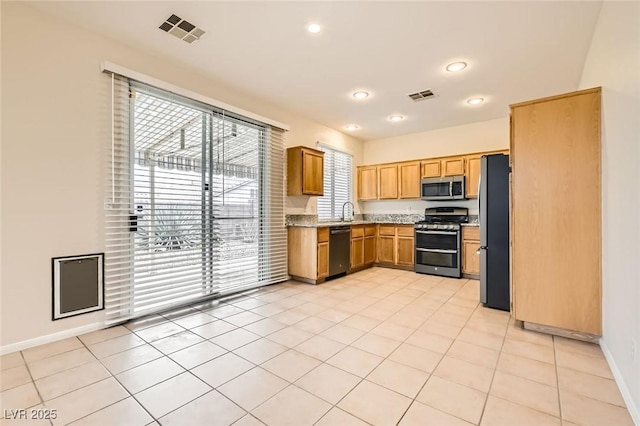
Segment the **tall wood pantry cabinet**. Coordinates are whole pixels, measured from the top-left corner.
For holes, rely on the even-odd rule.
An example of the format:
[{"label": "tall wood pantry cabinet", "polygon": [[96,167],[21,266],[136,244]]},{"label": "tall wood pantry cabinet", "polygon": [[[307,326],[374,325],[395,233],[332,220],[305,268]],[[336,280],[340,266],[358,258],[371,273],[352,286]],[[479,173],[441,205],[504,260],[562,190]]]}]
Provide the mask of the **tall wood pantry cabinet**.
[{"label": "tall wood pantry cabinet", "polygon": [[511,228],[512,248],[512,301],[515,319],[525,321],[525,327],[557,334],[568,334],[580,338],[593,338],[602,333],[601,320],[601,152],[600,144],[601,98],[600,87],[567,94],[511,105],[511,184],[512,220]]}]

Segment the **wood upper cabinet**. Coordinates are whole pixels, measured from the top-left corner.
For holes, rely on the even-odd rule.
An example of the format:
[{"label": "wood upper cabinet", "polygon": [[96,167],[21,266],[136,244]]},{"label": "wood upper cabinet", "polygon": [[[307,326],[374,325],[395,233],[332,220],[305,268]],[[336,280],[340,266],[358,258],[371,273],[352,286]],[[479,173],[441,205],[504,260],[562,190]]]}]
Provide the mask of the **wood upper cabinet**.
[{"label": "wood upper cabinet", "polygon": [[437,159],[421,160],[421,178],[435,178],[449,176],[463,175],[465,171],[465,157],[449,157]]},{"label": "wood upper cabinet", "polygon": [[378,199],[378,166],[370,166],[368,167],[357,167],[357,194],[358,200],[374,200]]},{"label": "wood upper cabinet", "polygon": [[378,199],[398,199],[398,164],[391,164],[389,165],[384,165],[378,166],[378,174],[379,181],[378,189],[379,187]]},{"label": "wood upper cabinet", "polygon": [[595,88],[577,92],[511,105],[512,219],[512,279],[515,319],[529,323],[596,335],[602,335],[601,180],[601,88]]},{"label": "wood upper cabinet", "polygon": [[480,266],[478,250],[480,246],[480,240],[479,227],[466,226],[462,228],[462,272],[464,273],[478,275],[480,272]]},{"label": "wood upper cabinet", "polygon": [[441,160],[437,159],[433,160],[421,161],[421,172],[422,170],[421,177],[426,178],[441,177]]},{"label": "wood upper cabinet", "polygon": [[466,178],[466,198],[477,198],[478,194],[481,169],[481,155],[467,156],[467,173],[465,174]]},{"label": "wood upper cabinet", "polygon": [[398,165],[399,179],[399,199],[420,198],[420,188],[421,166],[420,162],[416,161],[415,162],[401,163]]},{"label": "wood upper cabinet", "polygon": [[307,195],[322,196],[324,193],[324,152],[307,147],[299,146],[287,149],[287,195],[291,196],[300,195]]},{"label": "wood upper cabinet", "polygon": [[450,157],[442,160],[442,176],[452,176],[463,175],[465,172],[465,157]]}]

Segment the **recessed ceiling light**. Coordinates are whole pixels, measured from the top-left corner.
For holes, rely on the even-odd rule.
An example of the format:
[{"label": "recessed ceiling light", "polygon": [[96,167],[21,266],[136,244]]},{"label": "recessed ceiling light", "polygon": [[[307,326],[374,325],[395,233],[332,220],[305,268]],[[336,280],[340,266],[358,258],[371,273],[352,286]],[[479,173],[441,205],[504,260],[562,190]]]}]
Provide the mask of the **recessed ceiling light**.
[{"label": "recessed ceiling light", "polygon": [[403,120],[405,117],[402,115],[391,115],[389,118],[389,120],[393,122],[397,122]]},{"label": "recessed ceiling light", "polygon": [[346,126],[345,125],[345,129],[351,131],[357,130],[360,127],[354,124],[350,124]]},{"label": "recessed ceiling light", "polygon": [[464,62],[455,62],[448,65],[447,64],[446,70],[450,72],[455,72],[460,71],[466,68],[468,63]]},{"label": "recessed ceiling light", "polygon": [[357,91],[353,93],[353,97],[357,99],[364,99],[368,97],[369,97],[369,93],[365,91]]},{"label": "recessed ceiling light", "polygon": [[312,33],[318,33],[321,31],[321,27],[319,24],[315,23],[311,23],[307,25],[307,30]]},{"label": "recessed ceiling light", "polygon": [[472,97],[474,98],[469,98],[466,102],[471,105],[476,105],[480,104],[484,102],[484,98],[480,97]]}]

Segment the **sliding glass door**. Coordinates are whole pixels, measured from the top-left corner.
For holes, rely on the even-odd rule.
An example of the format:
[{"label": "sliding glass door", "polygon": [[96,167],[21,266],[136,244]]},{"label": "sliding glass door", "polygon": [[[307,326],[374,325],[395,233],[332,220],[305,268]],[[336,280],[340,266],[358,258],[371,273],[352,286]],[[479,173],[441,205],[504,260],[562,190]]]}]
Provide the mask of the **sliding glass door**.
[{"label": "sliding glass door", "polygon": [[264,192],[261,183],[261,161],[265,137],[265,128],[226,116],[196,104],[191,105],[137,89],[132,97],[132,209],[130,228],[133,260],[132,289],[133,316],[220,292],[260,285],[259,272],[259,231],[263,217],[261,197]]}]

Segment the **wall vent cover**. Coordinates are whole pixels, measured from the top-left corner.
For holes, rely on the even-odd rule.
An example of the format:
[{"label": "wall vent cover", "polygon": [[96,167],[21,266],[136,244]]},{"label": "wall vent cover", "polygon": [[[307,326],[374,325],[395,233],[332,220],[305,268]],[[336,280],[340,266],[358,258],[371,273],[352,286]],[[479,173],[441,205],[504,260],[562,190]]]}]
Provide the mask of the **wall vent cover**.
[{"label": "wall vent cover", "polygon": [[419,101],[432,98],[435,97],[435,93],[430,89],[414,93],[408,95],[412,100],[416,102]]},{"label": "wall vent cover", "polygon": [[191,23],[173,14],[162,23],[158,28],[190,44],[199,39],[205,34],[205,31],[197,27]]}]

